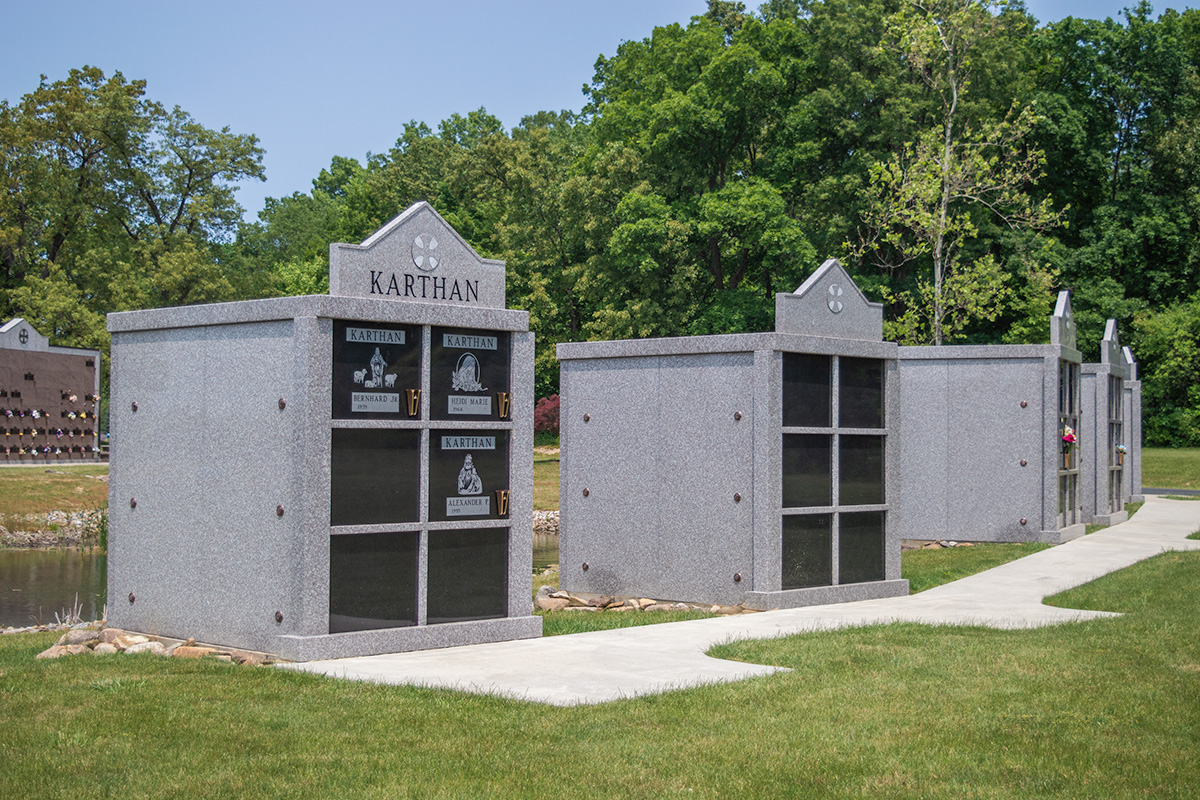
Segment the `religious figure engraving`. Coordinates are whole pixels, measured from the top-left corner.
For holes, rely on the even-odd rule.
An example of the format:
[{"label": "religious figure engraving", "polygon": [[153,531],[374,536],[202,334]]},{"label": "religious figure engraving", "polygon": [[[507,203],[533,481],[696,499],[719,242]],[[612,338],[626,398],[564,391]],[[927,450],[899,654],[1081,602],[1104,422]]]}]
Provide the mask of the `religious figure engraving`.
[{"label": "religious figure engraving", "polygon": [[370,380],[364,382],[364,388],[380,388],[383,384],[383,373],[387,366],[386,362],[382,356],[377,346],[369,364],[372,376]]},{"label": "religious figure engraving", "polygon": [[465,457],[464,465],[458,476],[458,495],[477,495],[482,494],[482,481],[473,464],[472,456],[468,453]]},{"label": "religious figure engraving", "polygon": [[463,354],[459,359],[452,374],[452,388],[456,391],[477,392],[486,391],[486,387],[482,386],[479,381],[480,375],[480,367],[478,359],[470,352]]}]

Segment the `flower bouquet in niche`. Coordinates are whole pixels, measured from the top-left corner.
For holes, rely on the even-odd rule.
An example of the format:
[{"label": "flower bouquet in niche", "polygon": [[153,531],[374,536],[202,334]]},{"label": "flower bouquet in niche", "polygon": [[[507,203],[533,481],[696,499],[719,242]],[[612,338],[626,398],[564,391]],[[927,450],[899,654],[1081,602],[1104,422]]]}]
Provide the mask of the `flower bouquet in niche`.
[{"label": "flower bouquet in niche", "polygon": [[1117,463],[1118,466],[1123,465],[1123,461],[1124,457],[1127,452],[1126,446],[1122,444],[1118,444],[1115,448]]},{"label": "flower bouquet in niche", "polygon": [[1070,469],[1070,455],[1072,448],[1077,444],[1077,438],[1073,429],[1069,426],[1064,426],[1061,439],[1062,443],[1063,465],[1064,469]]}]

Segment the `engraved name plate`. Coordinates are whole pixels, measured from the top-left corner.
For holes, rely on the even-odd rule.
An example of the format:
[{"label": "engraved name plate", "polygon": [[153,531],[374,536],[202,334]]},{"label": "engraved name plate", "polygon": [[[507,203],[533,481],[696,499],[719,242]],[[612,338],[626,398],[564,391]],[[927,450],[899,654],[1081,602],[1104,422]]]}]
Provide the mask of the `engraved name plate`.
[{"label": "engraved name plate", "polygon": [[498,516],[494,503],[495,490],[508,490],[509,431],[478,431],[433,430],[430,436],[430,449],[429,512],[431,520],[440,521],[469,518],[494,518]]},{"label": "engraved name plate", "polygon": [[418,389],[421,351],[420,326],[342,321],[334,321],[332,384],[333,418],[338,419],[408,419],[407,406],[400,400],[406,391]]},{"label": "engraved name plate", "polygon": [[510,388],[510,336],[508,332],[433,327],[431,334],[431,414],[434,419],[496,419],[495,393],[508,392]]}]

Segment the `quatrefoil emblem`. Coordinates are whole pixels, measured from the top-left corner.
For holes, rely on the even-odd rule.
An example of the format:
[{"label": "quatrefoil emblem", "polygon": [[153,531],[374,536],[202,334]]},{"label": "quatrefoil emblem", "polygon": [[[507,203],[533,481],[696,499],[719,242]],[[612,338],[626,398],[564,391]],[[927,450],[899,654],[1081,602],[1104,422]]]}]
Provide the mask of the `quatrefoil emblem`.
[{"label": "quatrefoil emblem", "polygon": [[828,307],[831,312],[835,314],[839,313],[843,310],[844,305],[840,298],[844,295],[844,289],[838,284],[831,284],[828,290],[829,299],[828,300]]},{"label": "quatrefoil emblem", "polygon": [[414,264],[422,271],[429,272],[437,268],[440,262],[435,252],[439,244],[435,237],[423,234],[418,236],[414,239],[412,251]]}]

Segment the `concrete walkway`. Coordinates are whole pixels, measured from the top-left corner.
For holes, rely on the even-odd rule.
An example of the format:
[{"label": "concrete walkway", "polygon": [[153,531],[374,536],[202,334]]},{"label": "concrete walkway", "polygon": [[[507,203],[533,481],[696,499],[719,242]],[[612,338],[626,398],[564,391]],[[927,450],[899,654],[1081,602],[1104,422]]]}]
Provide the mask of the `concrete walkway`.
[{"label": "concrete walkway", "polygon": [[1042,604],[1042,599],[1165,551],[1200,549],[1200,542],[1185,538],[1200,528],[1200,501],[1176,501],[1150,497],[1132,520],[952,583],[906,597],[793,609],[528,640],[407,653],[288,664],[288,668],[349,679],[446,688],[507,696],[555,705],[591,704],[716,682],[725,682],[778,672],[779,668],[713,659],[703,653],[713,645],[740,639],[756,639],[853,626],[900,621],[1023,629],[1115,614],[1054,608]]}]

